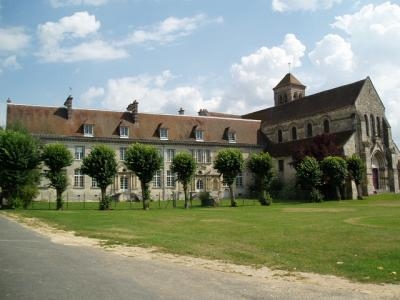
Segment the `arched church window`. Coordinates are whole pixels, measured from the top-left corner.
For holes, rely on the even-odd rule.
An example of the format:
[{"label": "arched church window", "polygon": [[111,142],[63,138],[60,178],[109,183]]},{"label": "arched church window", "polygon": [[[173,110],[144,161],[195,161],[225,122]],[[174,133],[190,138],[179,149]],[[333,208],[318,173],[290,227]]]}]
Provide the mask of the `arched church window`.
[{"label": "arched church window", "polygon": [[313,135],[313,128],[311,123],[308,123],[307,126],[307,132],[306,130],[307,134],[307,137],[312,137]]},{"label": "arched church window", "polygon": [[297,99],[298,97],[298,93],[296,91],[294,94],[294,99]]},{"label": "arched church window", "polygon": [[323,123],[323,129],[324,133],[329,133],[330,131],[330,127],[329,120],[327,119],[325,119]]},{"label": "arched church window", "polygon": [[380,137],[381,137],[381,127],[380,118],[378,117],[376,117],[377,129],[377,136]]},{"label": "arched church window", "polygon": [[283,102],[283,100],[282,95],[279,95],[279,104],[282,104]]},{"label": "arched church window", "polygon": [[292,140],[297,140],[297,128],[296,127],[292,127],[292,131],[291,129],[292,133]]},{"label": "arched church window", "polygon": [[365,122],[366,134],[367,136],[371,135],[369,133],[369,125],[368,116],[366,115],[364,115]]},{"label": "arched church window", "polygon": [[375,124],[375,119],[373,115],[371,113],[370,118],[371,133],[372,137],[375,137],[376,133]]},{"label": "arched church window", "polygon": [[283,136],[282,131],[283,130],[279,129],[277,134],[278,138],[278,142],[281,143],[283,140]]}]

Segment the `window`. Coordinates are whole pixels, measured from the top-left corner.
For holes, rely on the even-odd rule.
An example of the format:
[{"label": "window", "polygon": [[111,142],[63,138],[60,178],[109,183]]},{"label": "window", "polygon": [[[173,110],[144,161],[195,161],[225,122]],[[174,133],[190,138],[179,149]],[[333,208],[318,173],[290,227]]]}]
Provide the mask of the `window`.
[{"label": "window", "polygon": [[378,117],[376,117],[377,131],[377,136],[380,137],[381,137],[381,127],[380,118]]},{"label": "window", "polygon": [[196,189],[201,191],[204,190],[204,183],[202,179],[198,179],[200,180],[197,180],[196,185]]},{"label": "window", "polygon": [[126,150],[128,148],[124,147],[120,147],[119,151],[120,159],[121,160],[125,160]]},{"label": "window", "polygon": [[375,137],[376,133],[375,128],[375,120],[373,115],[371,113],[370,117],[371,133],[372,137]]},{"label": "window", "polygon": [[204,141],[203,136],[203,131],[201,130],[195,130],[195,135],[196,141]]},{"label": "window", "polygon": [[297,128],[296,127],[292,127],[292,140],[297,140]]},{"label": "window", "polygon": [[284,160],[278,160],[278,168],[279,172],[284,172]]},{"label": "window", "polygon": [[283,136],[281,128],[280,130],[279,128],[278,132],[277,136],[278,134],[278,142],[281,143],[283,142]]},{"label": "window", "polygon": [[154,188],[161,188],[161,172],[162,171],[158,170],[153,177],[153,179],[152,184]]},{"label": "window", "polygon": [[364,115],[365,122],[366,134],[367,136],[371,135],[369,133],[369,125],[368,116],[366,115]]},{"label": "window", "polygon": [[98,184],[97,180],[94,178],[92,178],[92,182],[91,187],[94,188],[98,188],[99,187]]},{"label": "window", "polygon": [[122,175],[121,177],[120,175],[120,190],[128,190],[128,177],[126,175]]},{"label": "window", "polygon": [[128,138],[129,136],[129,127],[125,126],[120,126],[120,137],[123,138]]},{"label": "window", "polygon": [[175,149],[167,149],[167,157],[166,161],[168,162],[172,162],[175,156]]},{"label": "window", "polygon": [[325,133],[329,133],[330,131],[330,127],[329,120],[325,119],[323,123],[323,132]]},{"label": "window", "polygon": [[170,170],[167,170],[167,182],[166,186],[169,187],[175,187],[175,177],[174,173]]},{"label": "window", "polygon": [[82,169],[75,169],[74,172],[74,187],[77,188],[84,188],[84,176],[81,170]]},{"label": "window", "polygon": [[307,137],[312,137],[313,135],[313,130],[312,125],[313,124],[309,123],[307,125]]},{"label": "window", "polygon": [[243,187],[243,175],[242,173],[238,173],[238,174],[236,178],[236,186],[239,187]]},{"label": "window", "polygon": [[192,155],[197,163],[211,163],[211,155],[210,150],[204,149],[194,149],[196,150],[192,150]]},{"label": "window", "polygon": [[75,146],[75,159],[78,160],[82,160],[84,157],[84,152],[85,148],[82,146]]},{"label": "window", "polygon": [[160,128],[160,139],[163,140],[168,140],[168,129],[166,128]]},{"label": "window", "polygon": [[234,132],[228,132],[228,142],[231,143],[236,143],[236,133]]},{"label": "window", "polygon": [[93,137],[94,133],[93,134],[94,125],[92,124],[84,124],[84,136],[87,137]]}]

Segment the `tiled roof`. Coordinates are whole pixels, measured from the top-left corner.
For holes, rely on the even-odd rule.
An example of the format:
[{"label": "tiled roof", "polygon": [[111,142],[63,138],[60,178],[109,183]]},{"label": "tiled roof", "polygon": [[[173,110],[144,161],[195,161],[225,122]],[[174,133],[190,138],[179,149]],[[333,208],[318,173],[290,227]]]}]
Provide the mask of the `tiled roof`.
[{"label": "tiled roof", "polygon": [[[267,151],[269,152],[271,156],[276,157],[284,157],[291,156],[295,151],[311,145],[314,139],[314,137],[309,138],[281,143],[269,143],[267,147]],[[345,131],[332,134],[334,139],[335,144],[338,148],[342,148],[345,144],[351,137],[355,131],[349,130],[351,131]]]},{"label": "tiled roof", "polygon": [[260,146],[265,145],[265,137],[260,130],[260,121],[241,119],[200,116],[176,115],[167,115],[139,113],[137,122],[133,122],[131,113],[99,110],[73,109],[69,119],[67,117],[67,107],[48,107],[8,104],[7,111],[7,126],[18,123],[25,127],[33,134],[51,137],[83,137],[83,124],[94,124],[94,139],[120,139],[119,132],[119,126],[129,127],[129,139],[140,141],[160,141],[159,128],[168,128],[168,142],[176,142],[195,143],[194,129],[197,125],[204,132],[204,143],[210,143],[229,144],[226,134],[227,130],[235,131],[238,144]]},{"label": "tiled roof", "polygon": [[289,85],[295,85],[303,87],[305,87],[295,76],[290,73],[287,73],[281,81],[273,88],[274,90],[280,87],[286,86]]},{"label": "tiled roof", "polygon": [[354,105],[357,98],[363,86],[367,79],[365,79],[346,85],[345,85],[308,96],[286,103],[282,105],[276,106],[241,116],[244,118],[263,120],[266,125],[275,125],[287,121],[310,117],[316,114],[319,114],[352,105]]}]

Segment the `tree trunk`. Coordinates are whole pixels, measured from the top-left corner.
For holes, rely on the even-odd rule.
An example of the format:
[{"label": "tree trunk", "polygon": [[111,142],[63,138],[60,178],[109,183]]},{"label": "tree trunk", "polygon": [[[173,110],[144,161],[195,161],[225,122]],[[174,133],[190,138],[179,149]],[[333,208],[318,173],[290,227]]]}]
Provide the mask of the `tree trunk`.
[{"label": "tree trunk", "polygon": [[355,183],[357,192],[357,199],[359,200],[363,200],[362,192],[361,189],[361,185],[357,183]]},{"label": "tree trunk", "polygon": [[185,205],[184,204],[186,210],[187,209],[190,207],[188,199],[187,188],[187,184],[183,184],[184,193]]},{"label": "tree trunk", "polygon": [[108,210],[109,208],[109,204],[107,200],[106,199],[106,187],[102,187],[100,188],[101,190],[101,199],[99,205],[99,209],[102,210]]},{"label": "tree trunk", "polygon": [[338,185],[335,186],[336,192],[336,194],[337,200],[341,200],[340,186]]},{"label": "tree trunk", "polygon": [[143,210],[149,210],[149,191],[148,184],[143,182],[141,182],[142,194],[143,206]]},{"label": "tree trunk", "polygon": [[62,191],[57,189],[56,192],[56,208],[57,210],[61,210],[63,209],[62,192]]},{"label": "tree trunk", "polygon": [[234,193],[233,188],[233,183],[231,184],[229,184],[229,188],[231,203],[231,207],[237,207],[237,202],[236,202]]}]

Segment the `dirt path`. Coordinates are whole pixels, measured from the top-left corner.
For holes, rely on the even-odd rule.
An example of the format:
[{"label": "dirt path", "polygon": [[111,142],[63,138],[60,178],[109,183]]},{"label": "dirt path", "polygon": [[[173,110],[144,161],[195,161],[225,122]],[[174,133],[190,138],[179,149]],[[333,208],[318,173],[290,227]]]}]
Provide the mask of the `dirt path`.
[{"label": "dirt path", "polygon": [[2,215],[19,223],[37,232],[50,238],[52,242],[59,244],[73,246],[82,246],[99,248],[112,253],[141,260],[160,260],[199,269],[204,269],[240,275],[263,281],[269,281],[300,284],[317,286],[321,288],[331,289],[346,290],[360,294],[360,299],[400,299],[400,285],[386,284],[366,284],[354,282],[334,276],[322,275],[311,273],[293,272],[278,270],[272,270],[266,267],[258,268],[254,268],[249,266],[237,265],[224,262],[158,252],[156,248],[146,248],[126,246],[118,246],[106,247],[101,240],[83,237],[75,236],[73,232],[58,230],[34,218],[24,218],[8,213]]}]

